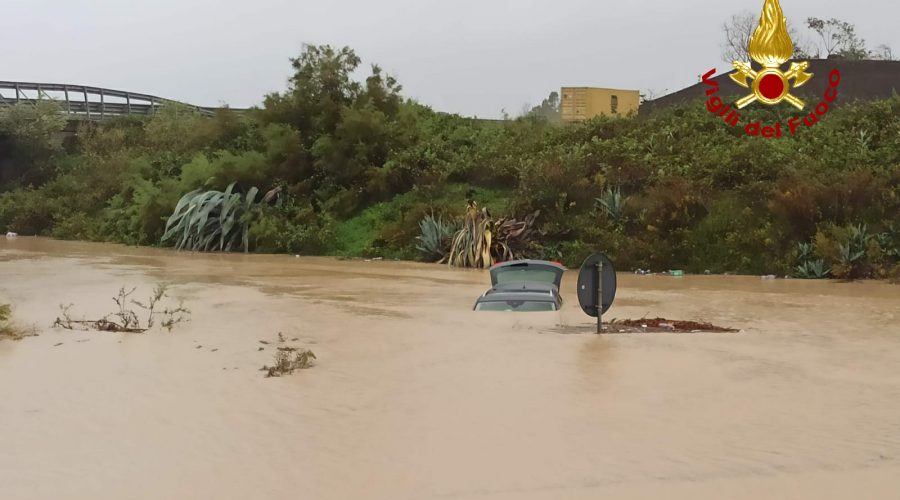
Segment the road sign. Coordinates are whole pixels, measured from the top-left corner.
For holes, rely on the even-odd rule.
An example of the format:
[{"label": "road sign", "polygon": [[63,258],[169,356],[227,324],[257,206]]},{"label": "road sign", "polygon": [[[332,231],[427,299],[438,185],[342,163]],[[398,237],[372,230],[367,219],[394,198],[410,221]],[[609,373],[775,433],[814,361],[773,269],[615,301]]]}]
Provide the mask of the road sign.
[{"label": "road sign", "polygon": [[[580,270],[577,285],[577,293],[580,305],[584,312],[590,316],[598,318],[610,308],[614,300],[617,286],[615,270],[612,262],[603,253],[598,253],[586,258]],[[602,307],[598,308],[598,297],[602,297]]]}]

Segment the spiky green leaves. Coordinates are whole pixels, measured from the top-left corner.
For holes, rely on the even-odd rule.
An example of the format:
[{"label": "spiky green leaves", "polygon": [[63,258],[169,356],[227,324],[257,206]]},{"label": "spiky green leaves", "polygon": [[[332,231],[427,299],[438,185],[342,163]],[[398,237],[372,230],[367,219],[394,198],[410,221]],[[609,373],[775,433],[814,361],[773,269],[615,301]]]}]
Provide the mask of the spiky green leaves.
[{"label": "spiky green leaves", "polygon": [[437,262],[441,262],[447,257],[451,241],[454,235],[459,228],[458,224],[450,222],[445,222],[442,217],[435,218],[433,214],[431,215],[426,215],[419,224],[421,233],[416,239],[418,240],[417,249],[422,252],[425,258],[430,261]]},{"label": "spiky green leaves", "polygon": [[468,207],[463,226],[453,237],[448,262],[451,266],[462,267],[489,268],[495,263],[521,258],[530,245],[534,223],[539,211],[529,215],[522,221],[511,218],[494,219],[485,207],[479,210],[476,203],[471,202]]},{"label": "spiky green leaves", "polygon": [[248,237],[250,217],[258,191],[254,186],[244,196],[233,191],[235,184],[231,183],[224,192],[195,190],[183,196],[176,206],[175,210],[168,220],[162,240],[162,244],[173,243],[177,250],[188,249],[195,251],[230,251],[239,244],[245,252],[249,251],[249,241]]}]

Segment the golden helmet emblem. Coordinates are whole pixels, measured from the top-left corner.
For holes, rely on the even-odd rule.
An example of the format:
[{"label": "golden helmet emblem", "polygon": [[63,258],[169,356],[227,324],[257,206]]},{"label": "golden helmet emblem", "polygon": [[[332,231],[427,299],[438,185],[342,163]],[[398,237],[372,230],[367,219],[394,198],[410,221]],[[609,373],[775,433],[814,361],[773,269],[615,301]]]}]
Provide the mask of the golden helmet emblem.
[{"label": "golden helmet emblem", "polygon": [[803,101],[790,93],[791,88],[801,87],[814,75],[806,72],[809,62],[793,62],[787,71],[782,71],[780,67],[793,57],[794,46],[789,34],[787,22],[778,0],[765,0],[759,24],[750,38],[749,51],[751,59],[763,67],[759,70],[754,70],[750,62],[734,61],[735,72],[729,76],[740,85],[751,89],[752,93],[738,100],[735,105],[739,110],[757,101],[767,105],[776,105],[784,100],[802,111],[805,105]]}]

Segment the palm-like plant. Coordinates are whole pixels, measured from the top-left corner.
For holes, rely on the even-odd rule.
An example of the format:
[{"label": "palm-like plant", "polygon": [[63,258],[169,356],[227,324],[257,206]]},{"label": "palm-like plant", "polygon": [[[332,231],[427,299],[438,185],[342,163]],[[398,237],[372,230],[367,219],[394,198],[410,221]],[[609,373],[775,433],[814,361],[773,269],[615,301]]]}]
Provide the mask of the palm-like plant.
[{"label": "palm-like plant", "polygon": [[188,249],[192,251],[228,251],[240,244],[245,252],[249,251],[248,233],[250,220],[249,216],[258,191],[254,186],[244,196],[233,191],[235,183],[231,183],[224,192],[216,191],[193,191],[184,195],[178,203],[174,212],[167,221],[165,232],[162,238],[162,243],[173,242],[177,250]]},{"label": "palm-like plant", "polygon": [[540,212],[531,214],[521,221],[513,218],[494,219],[486,208],[479,209],[475,202],[469,202],[462,228],[454,236],[451,244],[448,262],[450,266],[463,267],[488,268],[495,263],[519,258],[528,248],[535,220]]}]

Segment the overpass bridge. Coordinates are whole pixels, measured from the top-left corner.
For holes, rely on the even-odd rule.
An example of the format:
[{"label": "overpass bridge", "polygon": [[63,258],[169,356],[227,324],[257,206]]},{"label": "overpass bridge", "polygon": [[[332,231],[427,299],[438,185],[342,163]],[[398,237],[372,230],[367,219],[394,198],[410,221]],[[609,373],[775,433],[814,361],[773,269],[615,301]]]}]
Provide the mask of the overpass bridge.
[{"label": "overpass bridge", "polygon": [[[0,81],[0,106],[27,103],[35,104],[39,101],[48,100],[58,103],[63,111],[72,121],[89,120],[100,120],[122,116],[151,116],[161,107],[168,104],[177,104],[194,110],[203,115],[212,116],[218,108],[196,106],[146,94],[88,86],[67,84]],[[244,110],[232,110],[240,112]]]}]

